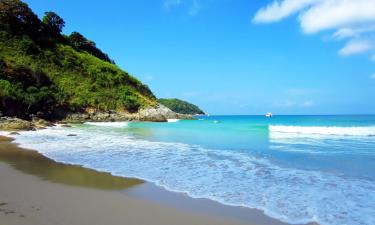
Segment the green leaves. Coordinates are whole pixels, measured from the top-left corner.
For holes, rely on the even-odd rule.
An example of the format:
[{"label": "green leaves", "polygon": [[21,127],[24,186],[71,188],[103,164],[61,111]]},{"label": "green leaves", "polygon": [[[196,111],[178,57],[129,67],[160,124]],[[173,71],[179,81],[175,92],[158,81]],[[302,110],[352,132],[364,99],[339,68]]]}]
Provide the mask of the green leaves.
[{"label": "green leaves", "polygon": [[192,104],[185,101],[183,101],[179,99],[159,99],[158,102],[164,105],[173,111],[177,113],[186,114],[206,114],[197,106]]},{"label": "green leaves", "polygon": [[59,16],[54,12],[45,12],[45,15],[42,20],[43,25],[46,30],[53,35],[60,35],[64,26],[65,26],[65,21]]},{"label": "green leaves", "polygon": [[95,42],[89,40],[81,34],[78,32],[72,32],[68,38],[69,41],[72,46],[79,50],[85,51],[94,56],[100,59],[110,63],[114,64],[114,60],[110,59],[108,55],[104,53],[99,49],[96,46]]},{"label": "green leaves", "polygon": [[87,107],[92,107],[103,110],[126,110],[130,112],[136,112],[140,107],[157,104],[155,97],[149,88],[138,80],[116,66],[108,56],[96,47],[95,43],[77,32],[73,32],[69,37],[60,34],[65,24],[64,20],[55,13],[47,12],[41,22],[26,4],[18,0],[0,0],[0,109],[4,109],[10,106],[16,106],[13,111],[23,113],[25,118],[30,114],[35,114],[39,112],[51,112],[58,107],[62,107],[74,110],[81,110]]},{"label": "green leaves", "polygon": [[0,79],[0,95],[1,97],[8,96],[10,95],[12,87],[11,83],[9,81]]}]

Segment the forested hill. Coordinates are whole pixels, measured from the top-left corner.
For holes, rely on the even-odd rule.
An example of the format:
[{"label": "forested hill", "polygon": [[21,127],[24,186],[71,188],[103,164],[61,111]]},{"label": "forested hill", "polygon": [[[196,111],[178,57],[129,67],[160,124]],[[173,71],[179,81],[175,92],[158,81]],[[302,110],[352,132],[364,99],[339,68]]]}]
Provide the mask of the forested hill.
[{"label": "forested hill", "polygon": [[0,0],[0,110],[4,115],[26,118],[33,114],[46,118],[51,118],[63,116],[64,112],[79,111],[89,108],[93,108],[101,110],[113,110],[129,112],[135,112],[144,107],[158,105],[157,100],[148,87],[135,78],[119,68],[106,54],[96,47],[95,43],[91,41],[78,32],[74,32],[69,35],[61,34],[66,22],[54,12],[46,12],[41,21],[26,4],[18,0]]},{"label": "forested hill", "polygon": [[176,98],[172,99],[158,99],[159,103],[163,104],[164,105],[173,111],[177,113],[183,114],[187,114],[196,115],[194,114],[204,115],[205,113],[197,106],[188,102],[178,99],[174,99]]}]

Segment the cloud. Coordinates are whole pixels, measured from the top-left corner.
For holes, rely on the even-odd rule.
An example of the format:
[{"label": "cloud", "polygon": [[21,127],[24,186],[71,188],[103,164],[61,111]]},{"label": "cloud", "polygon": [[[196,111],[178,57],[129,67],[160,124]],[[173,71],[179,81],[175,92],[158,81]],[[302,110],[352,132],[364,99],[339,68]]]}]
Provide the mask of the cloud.
[{"label": "cloud", "polygon": [[332,36],[333,39],[337,40],[341,40],[349,38],[356,38],[360,37],[360,36],[368,33],[375,32],[375,26],[373,25],[369,26],[365,26],[356,28],[342,28],[336,31]]},{"label": "cloud", "polygon": [[375,21],[375,0],[325,0],[323,1],[319,1],[310,8],[304,12],[300,16],[300,21],[302,29],[307,33],[311,33],[318,32],[323,30],[340,28],[350,26],[355,26],[362,23],[369,23]]},{"label": "cloud", "polygon": [[259,23],[266,23],[275,22],[280,20],[291,15],[292,15],[314,3],[319,2],[319,0],[286,0],[281,2],[279,1],[274,1],[266,7],[262,8],[258,11],[253,19],[254,22]]},{"label": "cloud", "polygon": [[169,10],[170,9],[176,7],[181,7],[179,6],[187,7],[187,14],[191,16],[198,14],[201,9],[201,7],[200,0],[164,0],[163,4],[164,8]]},{"label": "cloud", "polygon": [[343,56],[347,56],[357,54],[363,53],[368,51],[372,49],[374,47],[367,41],[362,41],[354,40],[349,42],[339,51],[339,55]]},{"label": "cloud", "polygon": [[298,20],[302,29],[305,34],[311,34],[323,31],[334,31],[332,38],[338,41],[345,39],[349,39],[345,46],[339,51],[339,55],[348,55],[362,53],[371,49],[374,53],[374,42],[372,41],[375,34],[375,26],[373,25],[375,21],[375,0],[275,0],[257,11],[253,19],[253,23],[267,23],[276,22],[294,14],[298,14]]}]

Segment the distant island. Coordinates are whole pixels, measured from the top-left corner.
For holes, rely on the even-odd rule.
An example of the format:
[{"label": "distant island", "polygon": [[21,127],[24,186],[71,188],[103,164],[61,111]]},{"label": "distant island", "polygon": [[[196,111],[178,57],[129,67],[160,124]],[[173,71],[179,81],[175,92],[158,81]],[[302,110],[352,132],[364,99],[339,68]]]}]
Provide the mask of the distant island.
[{"label": "distant island", "polygon": [[188,102],[178,99],[174,98],[170,99],[160,98],[162,99],[158,99],[158,102],[164,105],[173,111],[177,113],[184,114],[196,115],[196,114],[200,115],[204,115],[205,113],[197,106]]},{"label": "distant island", "polygon": [[[58,120],[65,119],[71,121],[93,120],[98,121],[133,120],[165,121],[169,118],[178,118],[180,115],[159,104],[157,99],[150,89],[134,77],[119,68],[109,56],[96,47],[95,43],[78,32],[74,32],[69,35],[62,34],[62,30],[65,25],[64,20],[54,12],[46,12],[41,21],[26,4],[18,0],[1,0],[0,5],[0,114],[11,117],[16,117],[29,120],[34,116],[49,120]],[[177,106],[176,110],[183,113],[190,112],[199,112],[182,110]]]}]

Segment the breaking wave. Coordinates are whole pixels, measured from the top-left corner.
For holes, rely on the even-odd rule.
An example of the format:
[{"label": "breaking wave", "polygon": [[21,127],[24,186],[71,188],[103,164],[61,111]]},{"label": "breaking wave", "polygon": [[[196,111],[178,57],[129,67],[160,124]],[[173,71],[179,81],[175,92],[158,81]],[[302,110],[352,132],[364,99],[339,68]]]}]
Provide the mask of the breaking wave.
[{"label": "breaking wave", "polygon": [[271,132],[289,133],[308,134],[325,135],[329,135],[350,136],[375,136],[375,128],[374,126],[364,127],[339,127],[309,126],[290,126],[276,125],[272,125],[268,127]]}]

